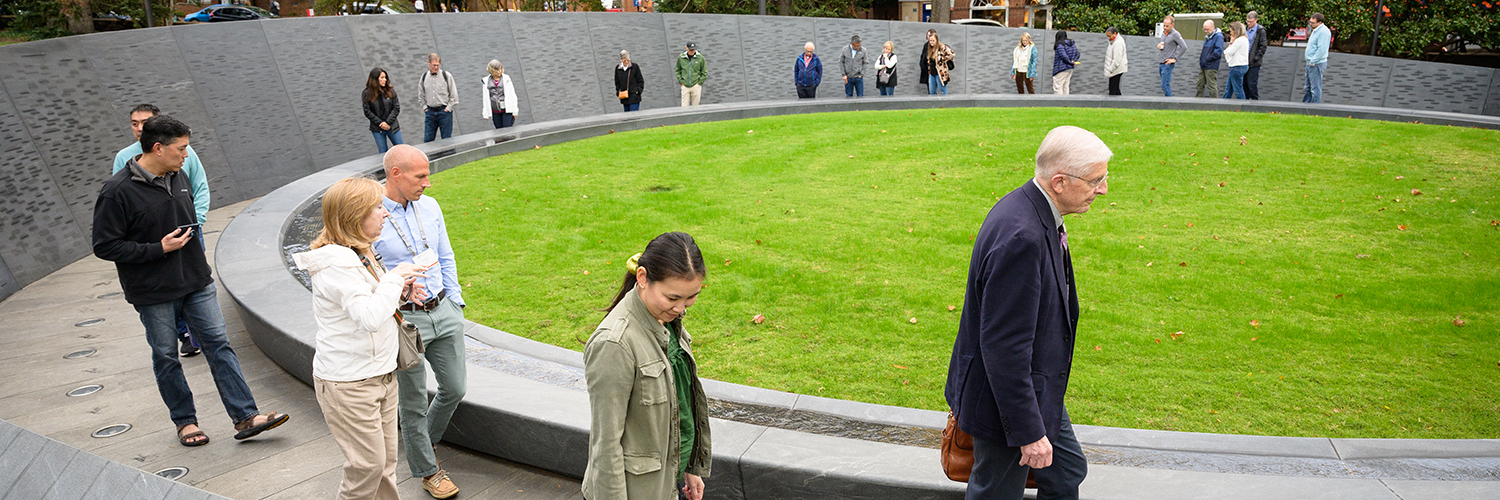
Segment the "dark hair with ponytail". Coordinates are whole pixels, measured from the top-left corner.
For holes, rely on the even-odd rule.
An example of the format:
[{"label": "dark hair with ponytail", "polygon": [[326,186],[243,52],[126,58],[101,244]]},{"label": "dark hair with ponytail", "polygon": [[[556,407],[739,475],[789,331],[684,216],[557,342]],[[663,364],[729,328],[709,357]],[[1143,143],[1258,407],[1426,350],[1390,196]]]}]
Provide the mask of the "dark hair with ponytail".
[{"label": "dark hair with ponytail", "polygon": [[[660,235],[652,240],[640,255],[637,265],[646,269],[646,278],[648,282],[655,283],[670,278],[689,280],[706,276],[706,270],[701,253],[694,239],[685,232],[668,232]],[[637,284],[636,272],[627,269],[620,290],[605,312],[612,311]]]}]

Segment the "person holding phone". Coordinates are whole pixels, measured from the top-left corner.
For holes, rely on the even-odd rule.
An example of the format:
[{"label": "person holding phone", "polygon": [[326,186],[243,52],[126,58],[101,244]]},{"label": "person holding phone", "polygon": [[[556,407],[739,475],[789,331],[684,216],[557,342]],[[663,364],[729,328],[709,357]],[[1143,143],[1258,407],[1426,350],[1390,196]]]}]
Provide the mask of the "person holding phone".
[{"label": "person holding phone", "polygon": [[590,337],[584,349],[585,371],[591,414],[588,460],[582,484],[582,496],[595,499],[657,500],[675,498],[703,500],[704,479],[710,476],[712,458],[707,399],[697,375],[691,337],[683,327],[683,316],[700,294],[706,274],[703,257],[691,235],[674,231],[654,238],[643,251],[627,260],[625,277],[602,322]]},{"label": "person holding phone", "polygon": [[196,232],[180,226],[197,224],[190,182],[182,172],[191,132],[188,126],[164,114],[144,120],[140,141],[143,152],[129,159],[125,168],[115,173],[104,185],[95,203],[92,236],[94,255],[115,263],[125,298],[136,309],[145,328],[158,390],[177,429],[177,437],[181,445],[192,447],[208,444],[210,438],[198,428],[193,396],[178,358],[176,319],[180,310],[201,344],[221,400],[238,433],[235,439],[247,439],[285,423],[290,416],[278,413],[261,414],[240,369],[236,353],[229,344],[204,245],[192,243]]},{"label": "person holding phone", "polygon": [[387,272],[369,245],[378,238],[388,213],[381,203],[383,187],[369,178],[346,178],[332,185],[322,198],[323,228],[311,244],[311,250],[292,255],[295,265],[309,273],[314,300],[314,313],[318,325],[313,363],[314,392],[330,431],[346,457],[339,498],[397,500],[396,490],[398,385],[394,373],[397,367],[398,331],[396,311],[403,298],[420,303],[426,296],[419,282],[425,267],[406,262]]},{"label": "person holding phone", "polygon": [[[396,371],[400,394],[399,421],[408,463],[413,476],[422,478],[422,487],[435,498],[442,499],[456,495],[460,491],[437,462],[434,447],[441,439],[454,412],[466,393],[466,370],[462,289],[458,281],[455,261],[442,210],[437,201],[422,192],[431,185],[429,163],[425,154],[410,145],[392,146],[383,159],[386,181],[382,205],[389,214],[373,247],[382,258],[387,270],[393,271],[402,264],[412,263],[429,270],[419,280],[426,294],[425,300],[405,302],[399,309],[402,316],[416,325],[425,346],[424,362],[410,369]],[[428,403],[427,367],[430,363],[438,385],[436,396]]]}]

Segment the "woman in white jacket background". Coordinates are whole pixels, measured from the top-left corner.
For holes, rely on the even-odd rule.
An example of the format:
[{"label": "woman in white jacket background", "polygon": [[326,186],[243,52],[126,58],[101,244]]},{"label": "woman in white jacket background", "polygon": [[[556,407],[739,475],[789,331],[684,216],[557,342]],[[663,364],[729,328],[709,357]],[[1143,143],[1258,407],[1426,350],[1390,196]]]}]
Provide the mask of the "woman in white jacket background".
[{"label": "woman in white jacket background", "polygon": [[497,60],[491,60],[486,67],[490,75],[482,79],[483,86],[482,91],[486,104],[481,106],[483,118],[490,119],[496,129],[512,126],[518,108],[516,94],[510,77],[504,73],[503,65]]},{"label": "woman in white jacket background", "polygon": [[406,263],[386,273],[369,245],[378,238],[387,213],[381,202],[384,190],[377,182],[366,178],[346,178],[332,185],[321,200],[324,227],[307,252],[292,255],[297,266],[310,274],[317,330],[313,368],[315,394],[330,431],[347,459],[338,499],[398,499],[396,487],[398,385],[393,373],[397,367],[398,328],[394,314],[403,295],[422,300],[421,285],[411,285],[422,269]]},{"label": "woman in white jacket background", "polygon": [[1230,70],[1228,81],[1223,98],[1245,99],[1244,78],[1248,70],[1249,60],[1249,41],[1246,36],[1244,25],[1237,21],[1230,23],[1229,27],[1233,40],[1224,50],[1224,59]]}]

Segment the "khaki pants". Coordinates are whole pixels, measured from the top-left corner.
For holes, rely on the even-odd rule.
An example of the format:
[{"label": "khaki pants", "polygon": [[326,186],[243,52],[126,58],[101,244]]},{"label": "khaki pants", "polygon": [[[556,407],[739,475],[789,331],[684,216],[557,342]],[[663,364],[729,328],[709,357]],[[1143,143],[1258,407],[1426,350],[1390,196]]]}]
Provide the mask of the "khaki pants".
[{"label": "khaki pants", "polygon": [[337,498],[341,500],[369,499],[384,500],[398,500],[395,475],[398,435],[397,420],[398,398],[397,383],[393,373],[352,382],[335,382],[314,378],[315,393],[331,434],[346,457],[342,481]]},{"label": "khaki pants", "polygon": [[1201,70],[1196,83],[1197,90],[1196,97],[1204,97],[1215,98],[1220,97],[1218,83],[1218,70]]},{"label": "khaki pants", "polygon": [[690,87],[679,85],[681,92],[681,106],[685,107],[690,106],[697,106],[700,102],[702,87],[701,89],[701,84]]},{"label": "khaki pants", "polygon": [[1068,71],[1063,71],[1053,76],[1053,86],[1054,94],[1062,95],[1066,95],[1070,94],[1070,83],[1074,70],[1066,70]]}]

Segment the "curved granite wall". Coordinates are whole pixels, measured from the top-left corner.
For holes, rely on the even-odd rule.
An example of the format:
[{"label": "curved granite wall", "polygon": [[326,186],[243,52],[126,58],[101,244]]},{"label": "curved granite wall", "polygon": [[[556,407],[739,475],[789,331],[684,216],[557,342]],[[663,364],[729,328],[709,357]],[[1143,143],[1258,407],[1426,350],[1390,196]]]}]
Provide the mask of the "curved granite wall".
[{"label": "curved granite wall", "polygon": [[[513,78],[520,103],[518,125],[617,112],[611,74],[620,49],[630,50],[648,82],[642,109],[674,106],[677,95],[670,69],[684,41],[696,41],[709,62],[703,100],[706,104],[794,98],[790,64],[805,40],[815,41],[825,56],[835,56],[850,35],[859,34],[873,49],[886,39],[897,43],[901,95],[918,94],[918,53],[926,29],[935,27],[958,54],[951,94],[1010,93],[1009,52],[1023,30],[1046,42],[1053,34],[1038,30],[841,19],[710,15],[592,13],[467,13],[300,18],[108,32],[0,47],[0,193],[0,299],[88,253],[93,201],[114,153],[131,141],[125,112],[136,103],[151,102],[194,127],[193,144],[208,170],[215,207],[254,197],[309,174],[374,152],[357,100],[366,72],[376,65],[387,69],[401,96],[411,97],[427,53],[438,52],[458,82],[460,97],[454,134],[478,132],[489,127],[478,111],[484,64],[498,58]],[[1500,72],[1490,69],[1335,53],[1326,76],[1325,102],[1500,116]],[[1271,48],[1262,71],[1261,92],[1268,101],[1300,98],[1300,50]],[[1158,95],[1154,40],[1126,36],[1132,67],[1122,85],[1127,95]],[[1073,83],[1074,93],[1103,93],[1103,34],[1074,34],[1085,59]],[[402,115],[407,142],[420,140],[421,114],[409,109]],[[1175,74],[1175,88],[1187,95],[1196,75],[1190,62]],[[842,98],[832,76],[822,88],[826,97]],[[1050,73],[1035,82],[1042,93],[1050,92]],[[1043,49],[1039,69],[1051,66],[1051,52]],[[1195,47],[1183,60],[1197,60]]]}]

